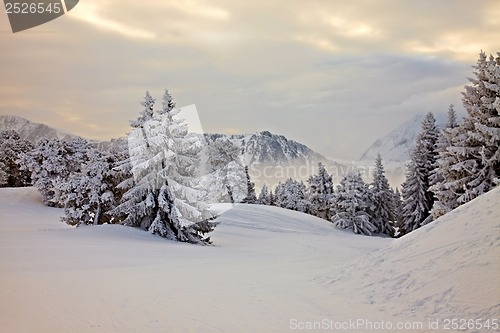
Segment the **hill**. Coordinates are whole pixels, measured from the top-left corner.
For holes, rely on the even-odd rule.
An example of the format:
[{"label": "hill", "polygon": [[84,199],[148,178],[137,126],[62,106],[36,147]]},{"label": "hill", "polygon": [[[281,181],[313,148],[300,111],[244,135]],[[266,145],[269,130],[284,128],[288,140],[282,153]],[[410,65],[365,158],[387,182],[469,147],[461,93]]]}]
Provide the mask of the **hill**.
[{"label": "hill", "polygon": [[221,223],[212,236],[215,246],[203,247],[171,242],[133,228],[111,225],[71,228],[58,221],[61,210],[43,206],[38,194],[33,188],[0,189],[0,325],[7,332],[121,332],[125,331],[160,332],[287,332],[328,319],[334,324],[360,318],[395,322],[423,318],[445,318],[450,315],[498,317],[498,284],[494,279],[499,273],[499,189],[487,194],[433,223],[398,240],[360,236],[333,228],[331,224],[311,216],[274,207],[251,205],[240,205],[223,213],[219,219]]}]

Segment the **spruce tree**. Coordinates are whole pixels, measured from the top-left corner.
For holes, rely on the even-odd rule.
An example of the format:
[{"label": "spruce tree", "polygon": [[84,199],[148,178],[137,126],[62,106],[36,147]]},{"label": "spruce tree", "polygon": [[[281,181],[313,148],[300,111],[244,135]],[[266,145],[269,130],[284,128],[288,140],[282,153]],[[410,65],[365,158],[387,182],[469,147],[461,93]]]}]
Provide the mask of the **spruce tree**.
[{"label": "spruce tree", "polygon": [[265,183],[262,187],[258,197],[258,203],[264,205],[268,205],[270,204],[269,191],[269,190],[266,184]]},{"label": "spruce tree", "polygon": [[333,195],[332,215],[331,219],[335,226],[339,228],[352,230],[356,234],[372,235],[377,229],[371,220],[370,211],[370,195],[368,187],[361,177],[360,173],[356,170],[348,173],[341,181]]},{"label": "spruce tree", "polygon": [[209,242],[209,238],[204,238],[204,234],[213,230],[215,224],[209,221],[212,217],[203,204],[204,192],[197,187],[196,176],[199,166],[199,153],[201,149],[201,143],[198,137],[188,135],[187,123],[175,117],[180,111],[175,108],[171,108],[172,102],[167,90],[162,101],[162,108],[157,115],[151,112],[154,106],[154,100],[147,92],[142,104],[144,108],[137,120],[131,122],[133,130],[129,135],[129,148],[130,156],[125,163],[129,164],[133,176],[121,183],[120,187],[127,189],[123,196],[120,204],[111,213],[117,216],[126,216],[122,223],[131,226],[140,227],[165,238],[186,242],[204,244]]},{"label": "spruce tree", "polygon": [[278,185],[275,191],[275,195],[276,205],[283,208],[297,211],[307,213],[309,210],[309,205],[305,185],[301,182],[289,178],[283,184],[281,183]]},{"label": "spruce tree", "polygon": [[4,163],[0,159],[0,187],[4,187],[8,186],[8,180],[9,176],[7,172],[6,171],[7,169]]},{"label": "spruce tree", "polygon": [[381,156],[379,153],[375,162],[375,169],[373,179],[370,188],[372,195],[371,195],[373,207],[371,214],[373,223],[377,229],[377,231],[388,235],[393,235],[393,226],[395,219],[395,215],[394,194],[390,187],[386,176]]},{"label": "spruce tree", "polygon": [[7,130],[5,131],[0,131],[0,186],[17,187],[30,186],[31,184],[30,172],[21,168],[21,161],[24,156],[34,148],[30,142],[21,139],[18,133],[12,130]]},{"label": "spruce tree", "polygon": [[255,184],[251,181],[249,173],[248,166],[245,166],[245,172],[247,189],[247,193],[246,197],[242,200],[242,203],[246,203],[253,204],[257,202],[257,199],[255,189]]},{"label": "spruce tree", "polygon": [[334,186],[333,185],[332,177],[327,171],[323,163],[320,162],[318,165],[318,174],[310,176],[308,180],[308,193],[310,205],[310,212],[311,214],[324,219],[330,220],[331,216],[330,213],[330,209]]},{"label": "spruce tree", "polygon": [[394,201],[393,199],[395,211],[394,209],[395,219],[393,225],[393,232],[392,237],[399,237],[403,234],[402,231],[404,230],[403,211],[403,204],[401,194],[398,188],[394,191]]},{"label": "spruce tree", "polygon": [[33,184],[42,195],[44,203],[49,206],[58,207],[64,207],[64,203],[61,197],[61,185],[65,183],[69,176],[73,174],[81,171],[82,164],[89,159],[87,155],[89,144],[85,139],[80,138],[77,138],[66,141],[55,139],[44,139],[39,141],[34,149],[23,156],[20,161],[21,169],[30,171]]},{"label": "spruce tree", "polygon": [[428,113],[422,123],[422,128],[417,138],[416,146],[411,154],[411,159],[409,163],[405,181],[402,186],[404,227],[402,232],[407,233],[419,228],[421,225],[429,222],[431,218],[430,211],[433,205],[434,199],[434,194],[430,189],[431,183],[430,178],[435,166],[437,154],[435,148],[438,136],[438,132],[435,124],[435,120],[432,113]]},{"label": "spruce tree", "polygon": [[491,54],[489,58],[482,51],[475,67],[474,78],[469,78],[470,85],[465,87],[462,99],[467,115],[457,128],[453,129],[451,144],[446,151],[442,152],[440,157],[445,160],[442,170],[444,179],[438,190],[437,197],[444,207],[441,211],[449,211],[464,203],[469,201],[497,186],[500,181],[500,119],[499,115],[500,105],[500,52],[495,59]]},{"label": "spruce tree", "polygon": [[453,103],[449,106],[448,113],[448,120],[444,128],[440,132],[436,145],[437,156],[434,169],[432,172],[430,180],[431,186],[430,190],[434,193],[435,199],[431,212],[432,218],[436,219],[449,211],[451,207],[456,206],[455,199],[453,195],[448,191],[445,179],[450,177],[451,166],[453,162],[449,155],[449,147],[451,147],[454,130],[458,125]]},{"label": "spruce tree", "polygon": [[80,171],[72,174],[60,186],[62,192],[61,197],[64,204],[65,212],[65,216],[62,217],[62,221],[70,225],[114,223],[113,217],[106,213],[113,209],[116,203],[117,198],[115,188],[117,184],[118,175],[118,171],[112,168],[115,164],[115,157],[108,152],[95,149],[89,149],[88,155],[89,159],[83,163]]}]

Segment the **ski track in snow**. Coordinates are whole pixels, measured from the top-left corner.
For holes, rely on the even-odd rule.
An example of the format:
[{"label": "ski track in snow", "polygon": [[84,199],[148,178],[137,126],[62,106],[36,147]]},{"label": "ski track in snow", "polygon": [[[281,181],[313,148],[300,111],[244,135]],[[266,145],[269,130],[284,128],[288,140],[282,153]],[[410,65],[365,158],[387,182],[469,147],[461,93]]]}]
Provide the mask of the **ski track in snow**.
[{"label": "ski track in snow", "polygon": [[397,240],[375,237],[366,237],[335,229],[332,224],[308,215],[267,206],[239,205],[218,217],[221,223],[212,235],[214,246],[196,246],[168,241],[140,230],[116,225],[94,226],[74,228],[58,222],[63,210],[44,207],[35,189],[0,189],[0,327],[6,332],[292,332],[290,321],[353,320],[364,318],[374,321],[404,321],[454,317],[471,319],[500,317],[499,250],[500,190],[495,190],[433,223]]}]

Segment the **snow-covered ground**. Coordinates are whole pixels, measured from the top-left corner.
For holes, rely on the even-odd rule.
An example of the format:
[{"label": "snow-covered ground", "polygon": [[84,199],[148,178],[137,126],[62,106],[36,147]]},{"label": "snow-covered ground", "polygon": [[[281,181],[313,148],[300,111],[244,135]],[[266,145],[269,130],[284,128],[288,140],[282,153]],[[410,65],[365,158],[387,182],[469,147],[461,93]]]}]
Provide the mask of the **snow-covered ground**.
[{"label": "snow-covered ground", "polygon": [[43,206],[37,192],[31,188],[0,190],[0,326],[2,332],[273,332],[317,331],[351,331],[356,320],[357,331],[369,331],[368,324],[392,323],[395,332],[397,323],[422,322],[422,329],[411,329],[406,331],[436,331],[429,328],[429,320],[441,319],[439,331],[443,331],[446,318],[485,319],[500,318],[500,226],[500,189],[491,192],[428,226],[398,240],[360,236],[333,228],[331,224],[311,216],[274,207],[241,205],[224,213],[220,218],[221,223],[212,236],[214,246],[205,247],[171,242],[132,228],[113,225],[72,228],[58,221],[62,210]]}]

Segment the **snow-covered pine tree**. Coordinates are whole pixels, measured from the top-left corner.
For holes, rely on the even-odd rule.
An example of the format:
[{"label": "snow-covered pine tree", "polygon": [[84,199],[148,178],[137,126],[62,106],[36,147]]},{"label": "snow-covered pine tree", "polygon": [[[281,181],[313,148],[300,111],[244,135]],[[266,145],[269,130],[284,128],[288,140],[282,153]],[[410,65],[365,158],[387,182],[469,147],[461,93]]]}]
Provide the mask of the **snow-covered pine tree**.
[{"label": "snow-covered pine tree", "polygon": [[306,188],[304,184],[290,178],[283,183],[278,184],[275,190],[275,194],[276,206],[291,210],[307,213],[309,210],[309,205],[306,192]]},{"label": "snow-covered pine tree", "polygon": [[[155,200],[158,195],[158,184],[156,184],[157,177],[155,173],[160,170],[152,170],[149,166],[156,154],[150,144],[148,134],[149,129],[153,120],[155,99],[147,92],[141,103],[143,108],[138,118],[129,122],[132,129],[128,136],[128,146],[129,154],[118,164],[117,168],[122,171],[131,175],[117,186],[124,193],[118,206],[109,212],[115,218],[120,220],[123,225],[148,229],[156,215],[156,204]],[[159,164],[158,158],[153,161]]]},{"label": "snow-covered pine tree", "polygon": [[331,219],[330,210],[332,197],[334,188],[333,183],[332,177],[327,171],[323,163],[320,162],[318,165],[318,174],[310,176],[308,180],[308,193],[310,205],[310,213],[318,217],[329,220]]},{"label": "snow-covered pine tree", "polygon": [[465,87],[462,99],[467,115],[457,128],[452,131],[452,138],[451,145],[441,157],[446,159],[446,165],[442,167],[444,180],[437,197],[442,203],[445,211],[453,209],[460,205],[469,201],[497,186],[500,181],[500,76],[500,52],[495,59],[491,54],[489,58],[482,51],[475,67],[474,78],[469,78],[471,85]]},{"label": "snow-covered pine tree", "polygon": [[273,201],[273,205],[279,207],[283,207],[283,203],[282,200],[284,197],[284,187],[283,183],[279,182],[276,186],[274,190]]},{"label": "snow-covered pine tree", "polygon": [[369,190],[367,185],[362,179],[360,173],[356,170],[348,173],[341,181],[333,195],[332,206],[332,221],[336,227],[344,229],[351,229],[354,233],[368,235],[372,235],[377,229],[371,220],[370,213],[370,209],[371,203]]},{"label": "snow-covered pine tree", "polygon": [[395,209],[394,214],[395,212],[395,220],[393,226],[393,233],[391,236],[396,238],[401,236],[402,235],[402,231],[404,227],[403,214],[403,204],[401,194],[398,188],[394,191],[394,201],[393,199]]},{"label": "snow-covered pine tree", "polygon": [[394,194],[389,185],[389,183],[386,177],[381,155],[378,153],[375,163],[375,167],[373,181],[370,186],[373,208],[371,212],[372,221],[378,231],[387,235],[391,235],[394,233],[393,228],[395,217]]},{"label": "snow-covered pine tree", "polygon": [[164,106],[159,111],[158,110],[159,114],[163,114],[166,112],[171,112],[176,107],[176,103],[174,102],[173,98],[168,89],[165,89],[165,91],[163,97],[162,102]]},{"label": "snow-covered pine tree", "polygon": [[255,189],[255,184],[251,181],[249,173],[249,169],[248,166],[245,166],[245,171],[247,190],[247,194],[245,198],[240,202],[245,203],[253,204],[257,202],[257,199]]},{"label": "snow-covered pine tree", "polygon": [[264,205],[270,205],[269,190],[266,184],[263,184],[263,185],[259,194],[258,198],[257,203]]},{"label": "snow-covered pine tree", "polygon": [[116,162],[115,157],[109,152],[103,152],[94,148],[90,148],[88,152],[89,159],[82,164],[81,170],[70,175],[60,186],[62,192],[61,197],[64,203],[65,215],[61,218],[63,222],[72,225],[113,223],[113,217],[106,213],[115,207],[116,199],[115,187],[119,178],[118,171],[112,168]]},{"label": "snow-covered pine tree", "polygon": [[0,131],[0,187],[4,186],[13,187],[31,186],[30,172],[26,170],[21,170],[20,161],[24,155],[33,149],[33,145],[29,142],[20,138],[17,132],[10,130]]},{"label": "snow-covered pine tree", "polygon": [[436,219],[449,211],[449,207],[456,206],[456,204],[453,204],[454,199],[454,195],[450,195],[444,178],[449,178],[448,174],[451,170],[451,165],[454,161],[450,158],[448,148],[451,146],[453,137],[454,129],[458,126],[456,114],[453,103],[448,108],[448,119],[444,128],[440,131],[436,146],[437,157],[436,160],[435,165],[430,177],[431,190],[434,194],[435,199],[431,211],[432,219]]},{"label": "snow-covered pine tree", "polygon": [[130,156],[125,163],[129,163],[133,176],[121,183],[119,187],[128,189],[123,196],[120,204],[111,213],[116,216],[125,216],[123,224],[142,228],[166,238],[191,243],[205,244],[210,242],[209,238],[204,238],[204,234],[213,230],[216,224],[209,221],[212,217],[202,208],[203,202],[199,199],[205,195],[196,187],[195,180],[201,143],[198,137],[189,135],[187,125],[184,121],[175,117],[180,111],[172,107],[172,98],[167,90],[163,97],[162,108],[155,117],[152,111],[154,107],[154,100],[147,92],[142,104],[144,109],[139,118],[130,124],[134,129],[129,135],[129,150]]},{"label": "snow-covered pine tree", "polygon": [[435,124],[435,119],[432,113],[428,113],[423,121],[421,130],[417,138],[416,145],[411,154],[411,159],[409,163],[405,181],[402,186],[404,230],[402,232],[407,233],[417,229],[422,225],[430,222],[432,218],[430,213],[434,200],[434,194],[430,189],[430,178],[436,163],[437,152],[435,148],[438,136],[438,131]]},{"label": "snow-covered pine tree", "polygon": [[7,169],[4,163],[0,159],[0,187],[4,187],[8,186],[8,180],[9,176],[6,171]]},{"label": "snow-covered pine tree", "polygon": [[272,189],[269,189],[269,205],[274,206],[275,206],[276,202],[275,204],[275,195],[273,193]]},{"label": "snow-covered pine tree", "polygon": [[87,154],[89,143],[84,139],[80,138],[76,138],[66,141],[55,139],[48,140],[44,139],[39,141],[34,149],[23,156],[20,161],[21,169],[30,171],[33,184],[42,195],[44,203],[49,206],[60,207],[65,207],[61,197],[60,185],[64,183],[70,175],[81,171],[82,164],[88,159]]}]

